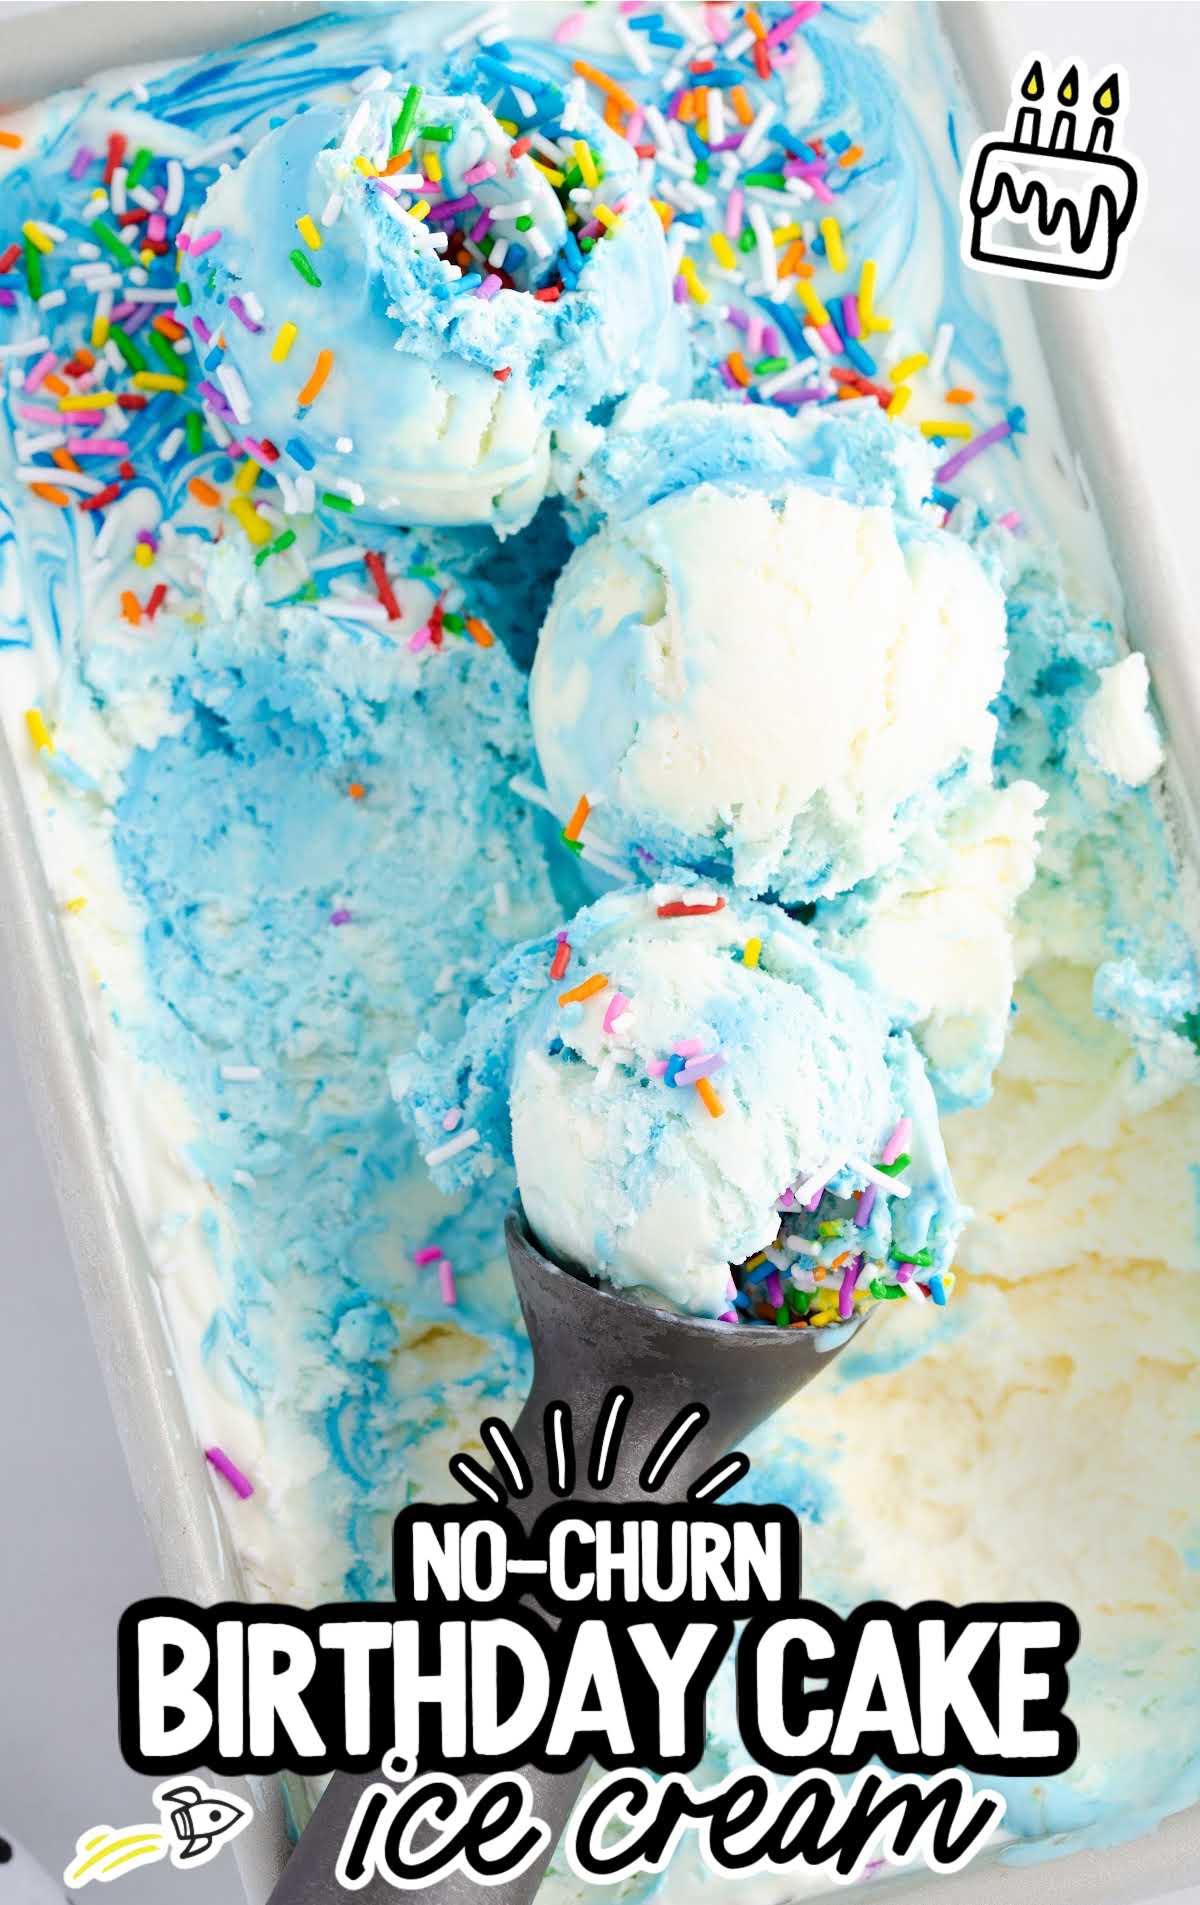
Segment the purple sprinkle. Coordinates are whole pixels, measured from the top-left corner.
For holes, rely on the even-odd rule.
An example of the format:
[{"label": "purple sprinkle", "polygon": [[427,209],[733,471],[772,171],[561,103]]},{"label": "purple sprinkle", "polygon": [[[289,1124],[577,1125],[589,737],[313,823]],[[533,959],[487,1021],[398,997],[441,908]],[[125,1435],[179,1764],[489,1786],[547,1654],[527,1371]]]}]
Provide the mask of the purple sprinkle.
[{"label": "purple sprinkle", "polygon": [[869,1222],[877,1196],[877,1185],[870,1183],[859,1199],[855,1214],[855,1222],[858,1228],[865,1228]]},{"label": "purple sprinkle", "polygon": [[847,294],[843,299],[842,305],[846,334],[853,339],[861,338],[862,332],[861,321],[858,308],[857,298],[856,294]]},{"label": "purple sprinkle", "polygon": [[897,1270],[896,1274],[897,1282],[903,1284],[911,1280],[913,1275],[913,1270],[911,1265],[907,1264],[901,1264]]},{"label": "purple sprinkle", "polygon": [[714,152],[723,152],[736,149],[740,146],[745,135],[740,132],[729,136],[718,142],[710,144],[709,151]]},{"label": "purple sprinkle", "polygon": [[223,393],[207,380],[202,380],[197,387],[198,394],[203,398],[220,414],[233,419],[233,412]]},{"label": "purple sprinkle", "polygon": [[749,330],[750,320],[745,312],[735,307],[729,307],[726,313],[727,321],[745,335]]},{"label": "purple sprinkle", "polygon": [[718,1316],[717,1320],[728,1323],[736,1324],[738,1320],[736,1311],[732,1309],[727,1309]]},{"label": "purple sprinkle", "polygon": [[339,908],[330,915],[330,924],[334,926],[340,926],[350,922],[352,918],[351,912],[347,909],[343,908]]},{"label": "purple sprinkle", "polygon": [[0,306],[10,309],[16,307],[16,297],[14,291],[7,289],[0,289]]},{"label": "purple sprinkle", "polygon": [[767,324],[763,326],[762,345],[764,354],[771,356],[777,355],[779,351],[779,334],[775,325]]},{"label": "purple sprinkle", "polygon": [[783,406],[792,406],[822,400],[827,394],[823,387],[805,386],[774,393],[773,402]]},{"label": "purple sprinkle", "polygon": [[1012,433],[1012,424],[1006,419],[986,431],[949,458],[935,470],[935,477],[940,485],[952,480],[962,468],[988,447],[1003,440]]},{"label": "purple sprinkle", "polygon": [[96,156],[92,149],[82,145],[78,149],[72,162],[68,175],[74,181],[79,181]]},{"label": "purple sprinkle", "polygon": [[860,1254],[849,1265],[843,1275],[839,1291],[838,1305],[839,1317],[846,1321],[853,1313],[853,1297],[854,1289],[863,1268],[864,1259]]},{"label": "purple sprinkle", "polygon": [[215,1445],[205,1450],[206,1458],[212,1466],[218,1470],[230,1484],[238,1496],[244,1500],[249,1498],[255,1493],[253,1485],[244,1474],[231,1460],[220,1447]]},{"label": "purple sprinkle", "polygon": [[727,387],[733,390],[741,390],[741,386],[727,363],[723,359],[718,365],[718,371]]},{"label": "purple sprinkle", "polygon": [[691,1059],[679,1075],[678,1083],[687,1085],[722,1068],[726,1062],[724,1055],[720,1051],[697,1056]]},{"label": "purple sprinkle", "polygon": [[779,1275],[776,1270],[772,1270],[765,1282],[765,1289],[768,1301],[776,1311],[784,1306],[784,1295]]},{"label": "purple sprinkle", "polygon": [[475,207],[480,202],[474,193],[468,193],[456,199],[442,201],[430,215],[430,223],[435,219],[439,221],[453,217],[458,211]]},{"label": "purple sprinkle", "polygon": [[246,329],[253,333],[261,333],[263,325],[251,318],[241,297],[237,295],[232,295],[229,300],[229,308],[231,312],[242,324]]},{"label": "purple sprinkle", "polygon": [[481,216],[472,228],[468,235],[471,242],[478,243],[487,232],[492,222],[492,216],[491,211],[485,208]]},{"label": "purple sprinkle", "polygon": [[825,1185],[821,1184],[814,1192],[804,1207],[809,1214],[815,1213],[819,1206],[825,1191]]},{"label": "purple sprinkle", "polygon": [[193,317],[193,328],[200,341],[206,344],[211,342],[213,334],[202,317],[198,314]]},{"label": "purple sprinkle", "polygon": [[686,283],[682,277],[677,275],[674,281],[673,290],[674,301],[678,304],[686,303],[688,296],[688,291]]}]

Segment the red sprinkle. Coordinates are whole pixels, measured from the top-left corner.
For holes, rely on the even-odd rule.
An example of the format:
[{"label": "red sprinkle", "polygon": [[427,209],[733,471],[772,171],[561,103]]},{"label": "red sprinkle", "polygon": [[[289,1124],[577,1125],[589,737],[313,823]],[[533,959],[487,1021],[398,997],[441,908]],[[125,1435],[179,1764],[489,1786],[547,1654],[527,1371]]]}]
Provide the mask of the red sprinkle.
[{"label": "red sprinkle", "polygon": [[546,302],[555,302],[561,297],[562,289],[561,285],[542,287],[533,293],[535,300]]},{"label": "red sprinkle", "polygon": [[378,598],[387,611],[390,621],[402,618],[402,611],[389,580],[383,558],[378,552],[368,551],[364,557],[364,561],[375,587]]},{"label": "red sprinkle", "polygon": [[549,978],[554,981],[560,980],[566,974],[572,955],[572,948],[564,936],[559,941],[549,969]]},{"label": "red sprinkle", "polygon": [[764,79],[769,78],[772,72],[772,67],[769,50],[764,39],[756,39],[753,48],[754,63],[759,76]]},{"label": "red sprinkle", "polygon": [[127,460],[123,460],[118,466],[118,473],[121,478],[127,481],[132,480],[135,474],[134,466]]},{"label": "red sprinkle", "polygon": [[532,139],[528,136],[522,136],[510,146],[510,155],[514,158],[519,158],[528,153],[532,145]]},{"label": "red sprinkle", "polygon": [[161,582],[156,584],[145,604],[145,613],[149,619],[153,619],[165,600],[167,593],[167,586]]},{"label": "red sprinkle", "polygon": [[114,173],[122,161],[127,148],[127,141],[124,135],[116,132],[110,134],[107,143],[107,157],[103,181],[107,185],[111,184]]},{"label": "red sprinkle", "polygon": [[146,408],[148,403],[148,397],[139,393],[122,393],[117,396],[117,407],[127,411],[137,411]]},{"label": "red sprinkle", "polygon": [[278,449],[270,439],[262,438],[260,442],[260,447],[265,454],[268,462],[272,463],[278,460],[279,454]]},{"label": "red sprinkle", "polygon": [[718,898],[715,902],[706,904],[690,904],[681,900],[669,902],[656,908],[659,918],[680,918],[714,914],[724,909],[725,903],[724,898]]},{"label": "red sprinkle", "polygon": [[511,376],[511,367],[505,367],[496,370],[492,374],[497,381],[504,382]]},{"label": "red sprinkle", "polygon": [[21,248],[19,244],[13,242],[0,256],[0,275],[5,274],[11,270],[21,255]]},{"label": "red sprinkle", "polygon": [[106,507],[121,495],[121,485],[117,483],[112,483],[100,491],[79,501],[78,507],[81,512],[90,512]]}]

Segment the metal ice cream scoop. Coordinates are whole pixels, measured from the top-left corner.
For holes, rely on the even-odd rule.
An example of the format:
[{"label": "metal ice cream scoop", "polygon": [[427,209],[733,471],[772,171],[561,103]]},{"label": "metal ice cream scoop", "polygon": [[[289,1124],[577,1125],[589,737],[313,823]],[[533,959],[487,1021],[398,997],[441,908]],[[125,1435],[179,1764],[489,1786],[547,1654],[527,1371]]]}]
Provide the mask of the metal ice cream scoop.
[{"label": "metal ice cream scoop", "polygon": [[[834,1362],[861,1322],[827,1330],[742,1327],[653,1309],[553,1263],[533,1241],[518,1206],[506,1220],[506,1244],[534,1358],[533,1385],[513,1433],[534,1479],[530,1494],[511,1505],[526,1527],[555,1499],[547,1477],[547,1410],[555,1401],[569,1404],[575,1447],[590,1448],[607,1400],[616,1386],[631,1392],[621,1431],[621,1460],[601,1496],[591,1486],[581,1461],[573,1490],[576,1499],[618,1504],[644,1498],[642,1477],[658,1455],[666,1470],[653,1498],[675,1503],[726,1451]],[[272,1894],[269,1905],[331,1905],[343,1895],[332,1874],[360,1794],[380,1775],[335,1775]],[[526,1769],[535,1815],[549,1825],[551,1837],[544,1855],[517,1878],[484,1887],[457,1871],[413,1895],[433,1905],[526,1905],[533,1898],[588,1771],[586,1765],[566,1773]],[[708,1419],[666,1466],[663,1442],[683,1413],[702,1405]],[[353,1894],[366,1905],[394,1905],[395,1889],[378,1877]]]}]

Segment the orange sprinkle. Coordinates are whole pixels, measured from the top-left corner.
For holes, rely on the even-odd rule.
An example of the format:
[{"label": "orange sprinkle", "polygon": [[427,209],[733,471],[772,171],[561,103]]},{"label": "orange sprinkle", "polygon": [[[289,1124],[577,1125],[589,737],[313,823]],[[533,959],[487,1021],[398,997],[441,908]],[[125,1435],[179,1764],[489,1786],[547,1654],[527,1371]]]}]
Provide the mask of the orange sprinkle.
[{"label": "orange sprinkle", "polygon": [[313,401],[323,388],[331,370],[334,359],[333,352],[328,349],[321,349],[318,353],[310,376],[298,394],[297,399],[298,406],[305,407]]},{"label": "orange sprinkle", "polygon": [[796,275],[800,270],[805,251],[804,239],[794,239],[787,246],[779,263],[779,276]]},{"label": "orange sprinkle", "polygon": [[836,1257],[829,1266],[830,1269],[836,1269],[844,1262],[856,1253],[850,1250],[846,1250]]},{"label": "orange sprinkle", "polygon": [[221,500],[219,491],[211,484],[201,477],[197,476],[189,480],[188,490],[195,501],[206,507],[217,507]]},{"label": "orange sprinkle", "polygon": [[176,341],[187,335],[186,329],[166,313],[161,313],[152,320],[152,328],[172,341]]},{"label": "orange sprinkle", "polygon": [[0,130],[0,147],[13,150],[19,149],[23,143],[22,135],[12,131]]},{"label": "orange sprinkle", "polygon": [[622,132],[622,115],[620,106],[614,98],[608,97],[605,101],[603,112],[604,123],[613,131]]},{"label": "orange sprinkle", "polygon": [[729,97],[737,118],[742,125],[750,125],[754,118],[754,111],[744,86],[740,84],[730,89]]},{"label": "orange sprinkle", "polygon": [[348,791],[349,797],[356,800],[364,798],[366,790],[364,784],[354,781],[349,784]]},{"label": "orange sprinkle", "polygon": [[857,144],[853,144],[841,156],[838,162],[843,169],[848,169],[857,163],[864,155],[864,148]]},{"label": "orange sprinkle", "polygon": [[675,217],[675,209],[664,201],[660,199],[651,199],[651,203],[659,218],[665,231],[669,228]]},{"label": "orange sprinkle", "polygon": [[744,387],[749,385],[751,381],[751,374],[740,351],[734,350],[729,352],[726,361],[728,368],[738,384]]},{"label": "orange sprinkle", "polygon": [[558,1001],[561,1007],[572,1003],[585,1001],[606,988],[610,982],[606,974],[597,973],[560,995]]},{"label": "orange sprinkle", "polygon": [[121,603],[123,615],[127,621],[136,626],[141,622],[142,614],[140,602],[133,592],[128,590],[121,593]]},{"label": "orange sprinkle", "polygon": [[682,124],[695,124],[697,117],[696,90],[688,90],[681,95],[677,104],[675,116]]},{"label": "orange sprinkle", "polygon": [[579,838],[591,810],[591,803],[584,793],[579,799],[568,821],[563,829],[563,838],[568,841],[574,841]]},{"label": "orange sprinkle", "polygon": [[495,642],[495,636],[486,623],[478,617],[469,616],[464,619],[467,630],[478,645],[484,648],[492,647]]},{"label": "orange sprinkle", "polygon": [[765,38],[767,29],[757,9],[751,6],[745,6],[743,13],[743,20],[757,40]]},{"label": "orange sprinkle", "polygon": [[712,1118],[719,1118],[724,1113],[724,1106],[722,1101],[707,1077],[701,1077],[696,1080],[695,1089]]},{"label": "orange sprinkle", "polygon": [[52,373],[43,379],[43,388],[58,397],[70,394],[70,387],[62,378]]},{"label": "orange sprinkle", "polygon": [[56,446],[51,453],[53,461],[59,468],[77,472],[80,467],[77,461],[64,446]]},{"label": "orange sprinkle", "polygon": [[976,394],[973,390],[963,387],[955,387],[946,392],[945,399],[946,403],[962,405],[969,404],[975,401]]},{"label": "orange sprinkle", "polygon": [[576,60],[573,64],[573,71],[577,74],[594,85],[612,99],[626,112],[633,113],[638,110],[637,103],[625,88],[608,74],[586,61]]},{"label": "orange sprinkle", "polygon": [[68,493],[57,486],[38,482],[29,484],[32,493],[47,502],[61,508],[69,507],[71,499]]}]

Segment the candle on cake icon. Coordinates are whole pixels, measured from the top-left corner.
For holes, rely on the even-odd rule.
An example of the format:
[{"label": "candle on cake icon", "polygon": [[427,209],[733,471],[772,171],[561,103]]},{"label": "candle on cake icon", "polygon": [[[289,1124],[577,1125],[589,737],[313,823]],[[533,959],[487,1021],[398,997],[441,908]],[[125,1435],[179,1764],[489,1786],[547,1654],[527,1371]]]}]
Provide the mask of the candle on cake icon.
[{"label": "candle on cake icon", "polygon": [[1066,68],[1051,94],[1044,58],[1030,55],[1017,73],[1004,134],[983,134],[971,148],[962,182],[962,256],[969,265],[986,272],[1035,279],[1051,276],[1079,282],[1111,281],[1122,269],[1128,239],[1141,205],[1143,178],[1139,161],[1118,146],[1118,118],[1128,89],[1123,70],[1113,67],[1092,91],[1089,111],[1082,104],[1088,90],[1075,63]]}]

